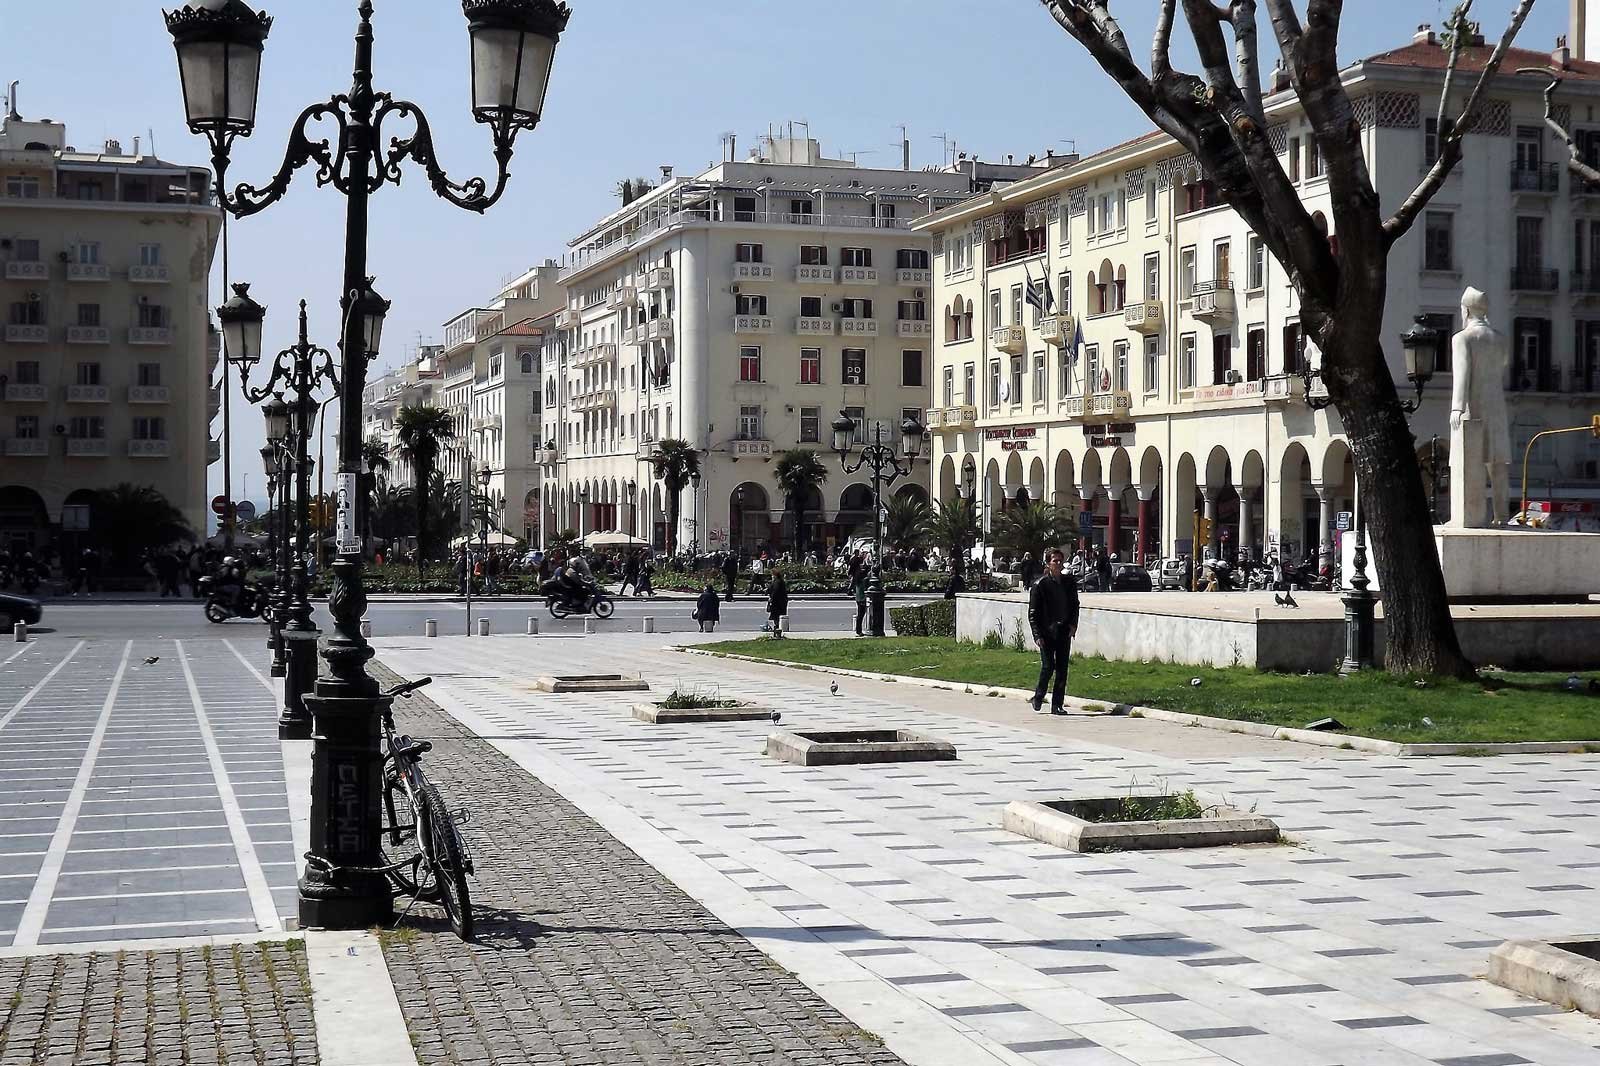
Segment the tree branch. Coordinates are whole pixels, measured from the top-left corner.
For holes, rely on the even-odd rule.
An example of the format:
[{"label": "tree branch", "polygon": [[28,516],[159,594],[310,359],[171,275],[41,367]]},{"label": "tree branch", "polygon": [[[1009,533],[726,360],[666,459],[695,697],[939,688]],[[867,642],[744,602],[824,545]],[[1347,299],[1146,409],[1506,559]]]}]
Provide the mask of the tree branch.
[{"label": "tree branch", "polygon": [[1587,182],[1600,183],[1600,171],[1586,163],[1578,146],[1569,131],[1555,120],[1553,98],[1555,92],[1562,83],[1561,77],[1541,68],[1519,68],[1518,74],[1546,74],[1553,78],[1543,93],[1544,105],[1544,122],[1564,143],[1568,152],[1567,168]]},{"label": "tree branch", "polygon": [[1232,0],[1228,15],[1234,33],[1239,85],[1243,94],[1246,112],[1264,129],[1267,125],[1262,98],[1258,37],[1256,0]]},{"label": "tree branch", "polygon": [[1171,33],[1177,0],[1162,0],[1153,40],[1151,73],[1152,79],[1158,81],[1171,73],[1170,50]]},{"label": "tree branch", "polygon": [[1451,48],[1440,96],[1436,117],[1436,134],[1442,134],[1445,128],[1449,98],[1464,42],[1471,32],[1467,18],[1474,0],[1464,0],[1453,11],[1450,18]]},{"label": "tree branch", "polygon": [[1434,197],[1462,155],[1462,140],[1475,124],[1480,100],[1486,88],[1495,78],[1505,57],[1532,8],[1534,0],[1519,0],[1506,30],[1487,61],[1462,110],[1461,116],[1447,137],[1440,131],[1440,149],[1439,158],[1421,182],[1383,226],[1385,238],[1390,246],[1407,233],[1419,214]]},{"label": "tree branch", "polygon": [[1266,0],[1270,19],[1280,46],[1286,61],[1292,59],[1291,54],[1304,33],[1298,15],[1291,0]]}]

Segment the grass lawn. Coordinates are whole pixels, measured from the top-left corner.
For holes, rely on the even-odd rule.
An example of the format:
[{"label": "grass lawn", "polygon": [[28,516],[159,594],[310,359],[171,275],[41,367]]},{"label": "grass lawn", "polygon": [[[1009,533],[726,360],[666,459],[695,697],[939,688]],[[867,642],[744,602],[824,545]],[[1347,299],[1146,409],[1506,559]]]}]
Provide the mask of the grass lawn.
[{"label": "grass lawn", "polygon": [[[1345,680],[1333,675],[1306,676],[1156,663],[1143,664],[1074,656],[1069,676],[1069,692],[1076,697],[1297,728],[1324,717],[1338,718],[1352,734],[1405,743],[1475,743],[1600,740],[1600,695],[1587,691],[1587,682],[1600,674],[1586,673],[1584,692],[1564,691],[1565,673],[1495,673],[1476,683],[1429,680],[1423,688],[1413,680],[1376,672]],[[1037,654],[959,643],[947,638],[890,638],[879,640],[853,639],[725,642],[702,646],[707,650],[791,662],[938,679],[980,685],[1032,689],[1038,674]]]}]

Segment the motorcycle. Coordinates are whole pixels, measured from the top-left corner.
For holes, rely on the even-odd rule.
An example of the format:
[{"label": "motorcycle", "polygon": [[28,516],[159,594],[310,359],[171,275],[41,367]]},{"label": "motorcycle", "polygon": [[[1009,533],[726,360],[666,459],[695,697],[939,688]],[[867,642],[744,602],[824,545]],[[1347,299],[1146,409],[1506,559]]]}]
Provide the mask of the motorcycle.
[{"label": "motorcycle", "polygon": [[601,619],[611,618],[616,606],[609,594],[597,586],[588,587],[581,596],[572,589],[561,586],[560,582],[552,580],[544,584],[540,590],[546,597],[546,606],[553,618],[562,619],[572,615],[583,615],[592,614]]},{"label": "motorcycle", "polygon": [[204,612],[208,621],[214,624],[220,624],[234,617],[272,621],[272,604],[267,590],[262,586],[248,582],[244,583],[239,594],[237,610],[229,590],[218,585],[215,576],[201,577],[199,585],[201,594],[204,598]]}]

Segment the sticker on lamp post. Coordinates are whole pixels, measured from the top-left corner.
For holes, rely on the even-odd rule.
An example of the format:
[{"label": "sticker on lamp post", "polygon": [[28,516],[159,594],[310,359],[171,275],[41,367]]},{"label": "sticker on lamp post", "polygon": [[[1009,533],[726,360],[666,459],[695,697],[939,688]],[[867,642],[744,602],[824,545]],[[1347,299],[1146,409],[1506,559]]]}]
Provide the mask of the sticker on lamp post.
[{"label": "sticker on lamp post", "polygon": [[356,531],[355,514],[358,474],[342,472],[338,476],[336,533],[337,551],[342,555],[358,554],[361,550],[361,541]]}]

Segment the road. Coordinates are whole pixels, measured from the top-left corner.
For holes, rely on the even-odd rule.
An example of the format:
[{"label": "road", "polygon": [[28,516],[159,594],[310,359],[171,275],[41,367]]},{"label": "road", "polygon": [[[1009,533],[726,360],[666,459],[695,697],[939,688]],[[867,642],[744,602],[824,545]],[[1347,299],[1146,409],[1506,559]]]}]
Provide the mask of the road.
[{"label": "road", "polygon": [[[188,600],[131,604],[97,603],[91,600],[47,601],[41,631],[86,639],[127,637],[133,631],[150,638],[249,638],[256,631],[265,640],[265,626],[260,622],[235,620],[216,627],[205,621],[199,601]],[[465,605],[460,602],[409,603],[376,601],[369,604],[368,615],[375,636],[422,636],[426,619],[437,619],[440,635],[466,634],[468,625]],[[653,601],[619,601],[613,619],[595,622],[601,632],[641,632],[643,618],[654,617],[658,633],[693,632],[699,627],[692,619],[693,601],[660,599]],[[582,618],[553,619],[540,600],[473,601],[472,620],[489,617],[493,633],[523,633],[529,616],[538,618],[541,633],[582,633]],[[791,630],[798,632],[850,632],[854,621],[854,605],[847,601],[791,600]],[[762,598],[742,598],[722,605],[719,631],[756,632],[766,620]],[[320,604],[315,618],[324,631],[331,628],[331,618]],[[889,606],[913,602],[927,602],[926,598],[895,598]]]}]

